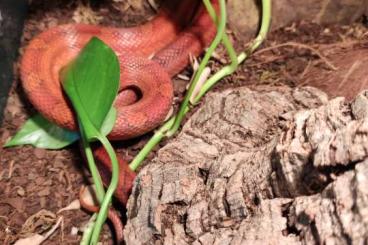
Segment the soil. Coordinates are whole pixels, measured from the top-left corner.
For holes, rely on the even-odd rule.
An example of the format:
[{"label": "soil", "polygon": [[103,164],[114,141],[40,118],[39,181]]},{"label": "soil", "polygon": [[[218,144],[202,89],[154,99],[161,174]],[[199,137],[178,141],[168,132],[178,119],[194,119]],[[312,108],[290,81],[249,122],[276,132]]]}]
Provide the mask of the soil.
[{"label": "soil", "polygon": [[[58,210],[68,205],[78,198],[80,187],[91,182],[90,175],[86,169],[80,156],[78,145],[74,144],[61,151],[53,151],[24,146],[6,149],[0,148],[0,244],[10,244],[22,237],[26,237],[33,233],[39,233],[50,228],[59,216],[64,216],[63,225],[43,244],[80,244],[82,226],[89,220],[90,214],[80,209],[65,211],[57,214]],[[363,21],[347,26],[322,26],[311,23],[296,23],[271,33],[261,48],[270,48],[266,52],[258,51],[233,74],[214,87],[214,90],[221,90],[231,87],[248,86],[252,87],[267,84],[278,86],[298,86],[306,73],[306,69],[312,64],[322,64],[319,68],[321,72],[326,70],[326,62],[329,58],[328,53],[335,49],[345,52],[364,46],[368,30]],[[107,1],[97,4],[88,5],[80,1],[42,1],[32,1],[28,19],[26,23],[20,52],[33,36],[42,31],[55,25],[73,22],[84,22],[116,26],[130,26],[141,22],[151,17],[155,13],[149,5],[141,6],[138,11],[125,3],[119,4]],[[25,96],[20,85],[17,63],[14,70],[17,78],[12,87],[4,114],[4,120],[0,130],[0,144],[5,143],[35,111]],[[149,134],[137,139],[117,144],[118,151],[130,161],[149,138]],[[176,104],[183,96],[187,81],[174,77]],[[226,56],[222,46],[217,51],[218,57],[211,60],[210,65],[215,70],[222,66]],[[112,244],[111,233],[107,224],[101,237],[104,244]],[[240,40],[229,31],[238,51],[246,46],[247,40]],[[327,54],[324,60],[309,47]],[[25,223],[29,218],[38,213],[36,221]],[[154,155],[153,151],[145,162],[147,165]],[[189,67],[183,74],[189,77],[191,71]],[[295,43],[293,45],[277,46],[286,43]],[[169,142],[165,140],[160,146]],[[308,47],[300,46],[301,42]],[[47,211],[39,213],[42,209]]]}]

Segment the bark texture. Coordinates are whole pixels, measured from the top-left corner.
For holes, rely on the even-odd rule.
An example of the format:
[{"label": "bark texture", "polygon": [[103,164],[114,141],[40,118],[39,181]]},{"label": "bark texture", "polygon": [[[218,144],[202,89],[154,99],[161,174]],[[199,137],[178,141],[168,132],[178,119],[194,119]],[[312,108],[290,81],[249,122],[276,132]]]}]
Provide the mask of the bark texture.
[{"label": "bark texture", "polygon": [[368,149],[368,103],[367,94],[363,92],[350,104],[341,97],[328,101],[327,95],[316,89],[308,87],[293,90],[288,88],[264,88],[254,91],[244,88],[233,89],[209,95],[203,107],[192,116],[179,135],[162,149],[156,158],[138,174],[128,206],[128,223],[124,232],[127,244],[313,244],[317,243],[334,244],[365,244],[368,240],[368,163],[367,159]]}]

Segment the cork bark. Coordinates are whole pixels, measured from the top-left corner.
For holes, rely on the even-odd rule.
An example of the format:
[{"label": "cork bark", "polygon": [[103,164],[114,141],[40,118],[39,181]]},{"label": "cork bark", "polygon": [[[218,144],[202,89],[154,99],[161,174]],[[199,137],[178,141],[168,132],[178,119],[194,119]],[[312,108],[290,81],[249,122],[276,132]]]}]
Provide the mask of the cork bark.
[{"label": "cork bark", "polygon": [[127,244],[322,244],[364,244],[368,238],[368,137],[368,101],[366,92],[361,93],[350,103],[341,97],[329,101],[326,94],[311,87],[292,89],[263,87],[255,91],[244,87],[210,94],[201,109],[197,111],[185,125],[179,135],[160,150],[158,156],[139,172],[128,205],[128,222],[124,232]]}]

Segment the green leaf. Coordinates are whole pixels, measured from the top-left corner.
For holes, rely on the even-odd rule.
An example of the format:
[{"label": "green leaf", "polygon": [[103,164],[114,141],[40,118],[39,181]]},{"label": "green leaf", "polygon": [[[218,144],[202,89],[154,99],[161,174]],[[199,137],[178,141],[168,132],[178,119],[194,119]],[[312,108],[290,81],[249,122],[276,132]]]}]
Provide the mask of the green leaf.
[{"label": "green leaf", "polygon": [[[92,38],[79,55],[70,65],[63,70],[64,81],[63,85],[76,110],[85,134],[88,139],[99,138],[101,134],[106,135],[111,131],[116,119],[116,109],[111,106],[118,92],[120,71],[119,66],[119,62],[113,50],[97,38]],[[79,139],[79,134],[59,127],[51,123],[40,115],[36,115],[27,121],[20,131],[8,142],[3,146],[7,147],[28,144],[41,148],[54,149],[60,149],[74,142]]]},{"label": "green leaf", "polygon": [[102,134],[106,136],[107,135],[111,132],[115,123],[117,115],[117,109],[116,111],[115,107],[111,107],[111,108],[106,117],[104,121],[100,130]]},{"label": "green leaf", "polygon": [[[107,217],[107,213],[111,200],[112,196],[118,185],[119,173],[119,164],[115,152],[110,143],[104,135],[103,132],[111,130],[116,117],[116,111],[112,106],[114,100],[117,94],[119,85],[120,71],[119,62],[117,57],[112,50],[100,40],[94,37],[87,44],[76,59],[69,65],[61,71],[62,83],[64,89],[70,100],[77,115],[83,146],[91,173],[96,186],[96,192],[101,206],[91,238],[91,244],[97,244],[102,227]],[[89,142],[96,139],[100,141],[107,152],[110,158],[112,166],[112,175],[110,185],[105,193],[99,173],[94,161]]]},{"label": "green leaf", "polygon": [[80,135],[76,132],[71,131],[61,128],[47,120],[39,114],[37,114],[29,119],[11,140],[6,143],[3,147],[8,147],[20,145],[24,145],[28,144],[39,148],[54,149],[60,149],[71,144],[79,139]]},{"label": "green leaf", "polygon": [[114,100],[117,94],[119,86],[120,70],[118,59],[113,50],[99,39],[94,36],[81,51],[77,58],[61,71],[61,75],[63,82],[63,87],[72,103],[75,110],[79,118],[79,122],[83,128],[85,135],[89,140],[97,138],[98,133],[101,129],[106,117],[111,109]]}]

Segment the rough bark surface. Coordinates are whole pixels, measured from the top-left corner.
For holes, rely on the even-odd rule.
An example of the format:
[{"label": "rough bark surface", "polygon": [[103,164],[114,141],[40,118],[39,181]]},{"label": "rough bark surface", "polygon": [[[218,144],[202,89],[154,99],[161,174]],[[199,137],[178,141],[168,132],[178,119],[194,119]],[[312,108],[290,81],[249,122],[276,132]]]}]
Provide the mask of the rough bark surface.
[{"label": "rough bark surface", "polygon": [[350,104],[341,97],[328,101],[327,95],[316,89],[307,87],[293,90],[288,88],[270,89],[265,87],[254,91],[244,88],[233,89],[209,95],[203,107],[192,116],[176,139],[165,146],[154,160],[141,171],[137,178],[128,206],[128,223],[124,232],[127,244],[313,244],[317,243],[334,244],[365,244],[368,240],[368,163],[367,159],[368,149],[368,104],[367,93],[362,93]]},{"label": "rough bark surface", "polygon": [[275,168],[277,175],[277,186],[281,187],[278,192],[277,196],[287,196],[295,198],[283,214],[287,214],[289,230],[298,235],[304,244],[366,244],[368,240],[368,163],[367,159],[368,149],[368,105],[367,92],[362,92],[350,104],[342,97],[331,100],[328,104],[312,110],[304,110],[297,112],[287,124],[287,130],[283,132],[276,148]]}]

